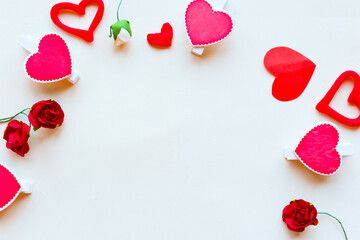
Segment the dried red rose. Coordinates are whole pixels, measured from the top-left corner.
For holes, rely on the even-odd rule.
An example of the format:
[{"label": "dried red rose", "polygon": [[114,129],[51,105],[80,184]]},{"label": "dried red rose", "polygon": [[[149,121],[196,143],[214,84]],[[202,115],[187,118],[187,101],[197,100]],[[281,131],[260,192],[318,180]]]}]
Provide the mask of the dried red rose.
[{"label": "dried red rose", "polygon": [[6,147],[11,150],[23,157],[29,150],[29,146],[28,141],[29,137],[30,127],[26,124],[17,120],[13,120],[8,123],[8,124],[3,137],[7,142]]},{"label": "dried red rose", "polygon": [[35,130],[41,128],[41,127],[46,128],[54,129],[55,128],[61,126],[64,120],[64,113],[60,105],[55,101],[51,99],[52,100],[48,100],[40,101],[32,106],[28,117],[30,122],[33,126]]},{"label": "dried red rose", "polygon": [[294,200],[288,205],[283,209],[283,212],[282,217],[284,222],[286,223],[289,230],[297,232],[302,232],[306,229],[305,228],[311,225],[317,225],[319,221],[318,222],[317,215],[317,210],[314,206],[314,205],[306,201],[299,199],[301,200]]}]

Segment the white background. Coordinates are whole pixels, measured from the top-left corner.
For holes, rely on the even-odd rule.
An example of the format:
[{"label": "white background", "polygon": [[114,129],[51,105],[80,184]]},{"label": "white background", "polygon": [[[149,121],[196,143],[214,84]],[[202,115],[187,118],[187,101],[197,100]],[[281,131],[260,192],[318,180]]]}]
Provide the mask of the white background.
[{"label": "white background", "polygon": [[[233,15],[234,31],[226,41],[205,50],[205,55],[200,58],[190,54],[191,47],[184,29],[184,14],[188,1],[178,0],[124,0],[120,13],[121,19],[129,19],[134,37],[124,47],[116,48],[108,37],[109,26],[116,22],[116,9],[118,1],[106,0],[104,17],[95,33],[95,42],[89,44],[58,29],[50,20],[49,12],[56,0],[3,1],[0,10],[0,23],[2,34],[0,41],[0,84],[1,117],[10,116],[40,100],[52,98],[60,103],[66,114],[63,126],[55,130],[41,129],[30,136],[30,152],[23,159],[5,148],[5,140],[0,141],[0,161],[14,171],[21,179],[33,180],[34,194],[19,197],[9,208],[0,213],[0,238],[8,240],[108,239],[137,240],[310,239],[344,239],[340,226],[327,216],[319,216],[320,224],[316,227],[310,227],[302,234],[291,233],[281,219],[282,208],[292,199],[302,198],[315,204],[319,211],[328,211],[342,220],[351,240],[360,239],[359,222],[360,152],[345,159],[342,169],[334,176],[324,177],[314,174],[298,162],[287,162],[282,155],[283,147],[297,144],[306,131],[319,121],[332,120],[314,110],[315,106],[342,72],[349,70],[360,71],[360,2],[352,0],[299,0],[295,1],[281,0],[229,1],[226,9]],[[73,86],[65,81],[54,84],[38,84],[27,79],[23,70],[23,63],[28,53],[16,43],[22,34],[38,35],[49,31],[55,31],[62,34],[71,48],[75,66],[81,73],[81,80]],[[317,64],[313,77],[302,97],[287,103],[277,101],[271,94],[273,78],[263,67],[263,58],[266,52],[275,46],[288,46],[302,53]],[[173,47],[163,50],[150,47],[146,41],[146,34],[159,31],[164,22],[170,22],[174,29]],[[352,82],[347,82],[332,105],[341,112],[353,117],[358,116],[360,110],[347,106],[346,99],[352,88]],[[360,147],[359,130],[338,124],[343,140]],[[87,26],[97,7],[89,7],[88,16],[81,20],[71,16],[63,16],[63,21],[74,26]],[[1,124],[1,132],[7,124]]]}]

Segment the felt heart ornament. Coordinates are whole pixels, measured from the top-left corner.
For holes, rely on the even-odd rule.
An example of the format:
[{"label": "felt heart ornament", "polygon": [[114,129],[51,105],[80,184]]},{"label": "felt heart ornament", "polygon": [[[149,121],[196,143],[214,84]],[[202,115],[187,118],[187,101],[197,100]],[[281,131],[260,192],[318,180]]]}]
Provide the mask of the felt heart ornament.
[{"label": "felt heart ornament", "polygon": [[[103,16],[104,12],[104,4],[102,0],[82,0],[78,5],[71,3],[67,2],[59,3],[53,6],[50,13],[52,21],[60,28],[69,33],[77,36],[83,39],[88,42],[93,42],[94,38],[94,32],[101,20]],[[86,7],[92,4],[98,5],[98,9],[96,14],[88,30],[79,29],[70,27],[64,24],[59,20],[59,16],[60,12],[70,11],[82,16],[84,16],[86,12]]]},{"label": "felt heart ornament", "polygon": [[210,45],[217,43],[223,40],[232,32],[233,26],[233,22],[231,17],[228,12],[222,11],[214,11],[210,3],[204,0],[193,0],[188,6],[185,15],[185,23],[187,34],[193,46],[198,47]]},{"label": "felt heart ornament", "polygon": [[329,123],[324,123],[318,125],[310,130],[302,139],[295,150],[295,154],[302,163],[311,170],[318,174],[328,176],[333,174],[338,171],[342,164],[342,157],[336,149],[339,143],[339,133],[337,129],[333,124]]},{"label": "felt heart ornament", "polygon": [[32,80],[38,82],[44,83],[51,82],[55,82],[69,77],[72,73],[72,62],[71,58],[70,51],[64,39],[60,36],[56,34],[46,34],[40,41],[38,47],[38,52],[30,55],[25,61],[25,71],[28,77]]},{"label": "felt heart ornament", "polygon": [[156,33],[148,34],[147,36],[147,40],[150,45],[166,47],[170,47],[172,44],[173,34],[173,30],[172,26],[168,23],[164,23],[161,29],[161,31],[160,33]]},{"label": "felt heart ornament", "polygon": [[352,71],[347,71],[342,74],[338,78],[323,99],[317,104],[316,109],[320,112],[325,114],[329,116],[335,120],[345,125],[353,127],[360,127],[360,114],[357,118],[353,119],[344,116],[336,111],[330,107],[330,103],[343,83],[348,79],[352,79],[354,82],[354,87],[348,99],[348,103],[356,105],[360,110],[360,76],[356,72]]},{"label": "felt heart ornament", "polygon": [[0,211],[4,210],[6,208],[17,198],[21,191],[21,186],[19,182],[13,173],[4,166],[0,164]]},{"label": "felt heart ornament", "polygon": [[303,93],[307,86],[314,72],[316,65],[306,57],[294,50],[286,47],[277,47],[268,51],[264,59],[264,64],[266,69],[276,77],[273,83],[272,90],[272,94],[277,100],[282,101],[291,101],[299,97]]}]

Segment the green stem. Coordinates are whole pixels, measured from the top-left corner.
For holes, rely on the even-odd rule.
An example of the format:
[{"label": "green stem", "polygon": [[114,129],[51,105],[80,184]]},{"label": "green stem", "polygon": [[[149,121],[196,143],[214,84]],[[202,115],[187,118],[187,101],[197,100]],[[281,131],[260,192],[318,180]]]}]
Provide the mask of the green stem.
[{"label": "green stem", "polygon": [[110,33],[109,38],[113,37],[112,36],[112,27],[110,25]]},{"label": "green stem", "polygon": [[119,10],[123,0],[121,0],[118,6],[117,13],[117,20],[120,21],[119,16]]},{"label": "green stem", "polygon": [[27,108],[25,109],[11,117],[4,118],[0,119],[0,123],[4,123],[9,122],[19,115],[22,114],[26,116],[28,116],[25,112],[31,109],[29,108]]},{"label": "green stem", "polygon": [[340,225],[342,229],[345,236],[345,238],[346,240],[348,239],[347,236],[346,232],[343,226],[343,225],[339,219],[332,215],[328,213],[324,212],[318,212],[318,214],[328,215],[329,216],[336,220]]},{"label": "green stem", "polygon": [[[21,114],[25,115],[28,119],[28,114],[21,112]],[[29,127],[31,130],[32,125],[30,121],[29,122]],[[30,132],[29,135],[30,137]]]}]

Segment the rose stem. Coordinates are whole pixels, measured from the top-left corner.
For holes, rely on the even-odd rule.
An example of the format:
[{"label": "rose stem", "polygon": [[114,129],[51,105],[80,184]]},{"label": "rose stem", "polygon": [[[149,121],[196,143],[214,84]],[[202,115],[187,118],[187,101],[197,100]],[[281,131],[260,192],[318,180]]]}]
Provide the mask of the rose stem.
[{"label": "rose stem", "polygon": [[119,10],[123,0],[121,0],[118,6],[117,13],[117,20],[120,21],[119,16]]},{"label": "rose stem", "polygon": [[346,240],[348,239],[347,236],[346,232],[343,226],[343,225],[339,219],[332,215],[328,213],[324,212],[318,212],[318,214],[328,215],[329,216],[336,220],[341,226],[342,229],[344,233],[345,237]]},{"label": "rose stem", "polygon": [[30,110],[30,108],[27,108],[25,109],[11,117],[5,118],[0,119],[0,123],[4,123],[8,122],[12,120],[19,115],[22,114],[26,116],[29,116],[25,113],[23,112],[27,112],[25,111]]}]

